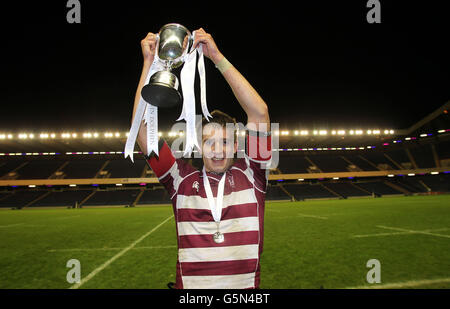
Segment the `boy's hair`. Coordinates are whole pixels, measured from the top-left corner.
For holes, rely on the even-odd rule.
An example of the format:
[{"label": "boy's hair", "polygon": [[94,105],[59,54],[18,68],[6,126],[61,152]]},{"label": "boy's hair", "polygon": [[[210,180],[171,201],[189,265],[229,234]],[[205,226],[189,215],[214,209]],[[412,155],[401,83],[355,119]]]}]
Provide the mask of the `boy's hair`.
[{"label": "boy's hair", "polygon": [[202,128],[207,124],[211,122],[214,122],[219,124],[223,127],[225,128],[227,123],[232,123],[236,126],[236,119],[221,111],[216,109],[210,113],[212,117],[212,118],[208,123],[208,121],[203,115],[202,122]]},{"label": "boy's hair", "polygon": [[[226,128],[227,124],[228,123],[233,124],[234,136],[234,137],[236,141],[237,133],[236,126],[237,124],[236,119],[225,113],[221,111],[216,109],[217,110],[214,110],[210,113],[212,117],[209,121],[203,116],[202,118],[201,127],[201,131],[199,132],[203,132],[203,130],[204,126],[211,123],[215,123],[219,125],[223,128]],[[201,135],[199,137],[200,141],[202,140]]]}]

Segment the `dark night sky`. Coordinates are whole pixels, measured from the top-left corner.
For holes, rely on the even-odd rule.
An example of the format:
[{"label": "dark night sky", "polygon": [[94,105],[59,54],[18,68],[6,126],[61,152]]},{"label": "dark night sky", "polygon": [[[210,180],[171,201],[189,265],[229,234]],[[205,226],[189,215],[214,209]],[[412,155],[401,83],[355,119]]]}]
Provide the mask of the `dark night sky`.
[{"label": "dark night sky", "polygon": [[[202,27],[213,35],[220,50],[233,63],[258,91],[268,104],[272,122],[280,122],[280,128],[406,128],[436,109],[450,99],[449,56],[446,47],[449,26],[445,8],[421,2],[419,7],[408,1],[381,1],[382,24],[370,24],[366,22],[366,1],[315,1],[316,5],[306,5],[302,2],[258,1],[223,2],[220,8],[211,5],[212,1],[203,3],[188,1],[173,5],[174,1],[81,1],[81,24],[67,24],[66,19],[67,8],[64,1],[38,1],[2,7],[2,110],[0,116],[0,130],[17,131],[109,129],[129,130],[134,95],[142,66],[140,40],[149,32],[156,32],[167,22],[178,22],[193,30]],[[220,109],[233,115],[240,121],[245,122],[246,118],[223,78],[210,61],[206,59],[208,104],[210,110]],[[181,107],[160,111],[160,129],[169,129],[181,112]]]}]

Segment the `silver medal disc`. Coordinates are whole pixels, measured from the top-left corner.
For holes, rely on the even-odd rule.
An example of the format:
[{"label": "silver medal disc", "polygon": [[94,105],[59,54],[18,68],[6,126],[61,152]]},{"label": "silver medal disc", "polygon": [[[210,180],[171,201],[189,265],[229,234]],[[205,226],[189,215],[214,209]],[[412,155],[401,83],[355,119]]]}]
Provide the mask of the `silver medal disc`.
[{"label": "silver medal disc", "polygon": [[223,243],[224,241],[224,234],[221,233],[221,232],[217,232],[213,234],[213,238],[214,242],[219,243]]}]

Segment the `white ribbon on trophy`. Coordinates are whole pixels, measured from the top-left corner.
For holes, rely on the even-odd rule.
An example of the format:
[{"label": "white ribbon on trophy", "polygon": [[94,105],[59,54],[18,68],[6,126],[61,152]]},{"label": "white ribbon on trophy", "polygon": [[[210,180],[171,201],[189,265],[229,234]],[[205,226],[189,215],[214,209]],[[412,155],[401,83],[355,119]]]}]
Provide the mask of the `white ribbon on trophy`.
[{"label": "white ribbon on trophy", "polygon": [[198,68],[200,78],[201,104],[202,112],[205,118],[209,121],[208,117],[212,118],[212,117],[209,112],[207,107],[206,96],[206,82],[204,58],[202,45],[198,45],[197,50],[199,55]]},{"label": "white ribbon on trophy", "polygon": [[[147,124],[147,151],[150,156],[152,151],[159,156],[158,141],[158,109],[157,107],[147,103],[141,96],[135,114],[125,147],[125,158],[129,157],[134,164],[134,159],[133,157],[135,144],[142,120]],[[154,59],[144,84],[148,84],[151,76],[155,73],[162,70],[164,68],[156,54]]]},{"label": "white ribbon on trophy", "polygon": [[[183,108],[180,116],[176,121],[185,120],[186,122],[186,144],[183,156],[190,156],[195,146],[200,150],[200,146],[198,144],[195,119],[196,114],[194,86],[196,67],[195,68],[197,52],[199,53],[198,68],[201,82],[200,86],[201,92],[201,105],[203,114],[208,121],[209,121],[208,117],[212,117],[208,111],[206,99],[206,86],[205,69],[203,52],[200,44],[193,53],[192,49],[186,56],[185,63],[180,75],[184,101],[183,102]],[[195,41],[195,30],[193,36]]]},{"label": "white ribbon on trophy", "polygon": [[[196,68],[197,51],[199,55],[198,68],[200,79],[200,87],[201,93],[200,95],[202,112],[205,118],[209,121],[208,117],[212,118],[207,108],[206,95],[206,86],[205,67],[202,47],[200,44],[195,51],[191,47],[191,51],[184,56],[184,65],[180,74],[183,97],[183,105],[181,114],[177,120],[186,120],[186,142],[183,156],[190,156],[195,146],[200,150],[198,143],[195,119],[196,114],[194,85]],[[143,119],[147,126],[147,152],[149,156],[153,152],[159,156],[158,147],[158,108],[146,102],[141,96],[139,102],[125,146],[125,159],[129,156],[133,163],[133,158],[134,148],[139,129]],[[164,69],[164,66],[156,54],[144,84],[148,84],[151,76],[155,73]],[[195,30],[192,37],[195,39]]]}]

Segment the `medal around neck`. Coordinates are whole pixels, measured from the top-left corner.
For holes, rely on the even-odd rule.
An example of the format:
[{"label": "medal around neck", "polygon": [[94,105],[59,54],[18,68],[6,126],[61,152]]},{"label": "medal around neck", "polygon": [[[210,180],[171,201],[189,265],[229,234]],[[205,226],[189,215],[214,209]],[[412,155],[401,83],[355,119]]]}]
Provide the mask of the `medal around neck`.
[{"label": "medal around neck", "polygon": [[222,212],[223,200],[225,181],[226,173],[224,173],[218,185],[216,202],[214,199],[209,181],[206,172],[205,167],[203,167],[203,181],[208,203],[212,214],[213,218],[217,225],[217,231],[213,235],[213,239],[215,243],[223,243],[225,239],[224,234],[220,232],[220,224]]},{"label": "medal around neck", "polygon": [[188,29],[180,24],[171,23],[163,26],[159,31],[155,57],[163,65],[164,69],[153,74],[150,79],[149,83],[143,87],[141,94],[142,98],[148,103],[158,107],[173,107],[181,104],[182,98],[179,89],[179,82],[177,76],[170,71],[182,65],[189,49],[193,42],[193,37]]},{"label": "medal around neck", "polygon": [[213,234],[213,238],[214,242],[220,244],[218,243],[223,243],[225,238],[224,239],[224,235],[219,231],[217,231],[217,232]]}]

